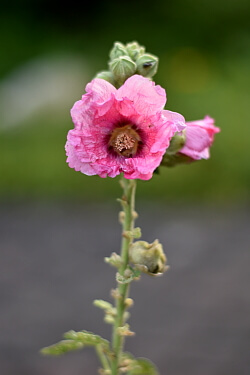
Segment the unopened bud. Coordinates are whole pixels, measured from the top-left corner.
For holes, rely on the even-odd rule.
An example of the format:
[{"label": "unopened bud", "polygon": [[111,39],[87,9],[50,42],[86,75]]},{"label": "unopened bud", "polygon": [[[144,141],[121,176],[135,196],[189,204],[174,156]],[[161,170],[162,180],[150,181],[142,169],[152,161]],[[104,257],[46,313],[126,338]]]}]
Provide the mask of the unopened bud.
[{"label": "unopened bud", "polygon": [[141,47],[137,42],[131,42],[126,45],[126,49],[128,53],[132,60],[136,60],[142,55],[145,53],[145,49],[142,45]]},{"label": "unopened bud", "polygon": [[136,61],[137,68],[137,72],[141,75],[145,77],[151,78],[152,77],[156,74],[158,67],[158,59],[156,56],[149,54],[143,54],[143,55],[139,57]]},{"label": "unopened bud", "polygon": [[119,212],[119,221],[122,225],[123,224],[125,219],[125,215],[124,211],[120,211],[122,212]]},{"label": "unopened bud", "polygon": [[121,56],[111,61],[109,64],[110,69],[113,74],[115,81],[117,81],[120,85],[124,83],[124,81],[135,73],[136,69],[136,64],[132,61],[130,57],[126,56]]},{"label": "unopened bud", "polygon": [[110,59],[113,60],[121,56],[125,56],[129,54],[128,53],[125,46],[121,43],[120,42],[116,42],[115,41],[114,46],[110,52]]},{"label": "unopened bud", "polygon": [[118,289],[117,288],[115,289],[111,289],[111,298],[112,296],[115,300],[122,299],[122,297]]},{"label": "unopened bud", "polygon": [[98,73],[97,74],[95,78],[98,78],[103,79],[114,85],[114,78],[113,74],[109,71],[102,71]]},{"label": "unopened bud", "polygon": [[115,320],[113,316],[108,314],[107,313],[104,317],[104,321],[105,323],[113,325]]},{"label": "unopened bud", "polygon": [[167,260],[162,247],[158,240],[156,240],[151,244],[144,241],[138,241],[133,244],[130,251],[130,261],[136,265],[136,267],[142,271],[151,275],[158,275],[163,273],[166,269],[166,262]]},{"label": "unopened bud", "polygon": [[129,325],[127,324],[123,325],[125,326],[119,327],[117,329],[117,333],[121,336],[131,336],[135,335],[135,333],[131,331]]},{"label": "unopened bud", "polygon": [[129,307],[133,306],[134,302],[132,298],[126,298],[125,300],[125,304],[127,308],[131,308]]}]

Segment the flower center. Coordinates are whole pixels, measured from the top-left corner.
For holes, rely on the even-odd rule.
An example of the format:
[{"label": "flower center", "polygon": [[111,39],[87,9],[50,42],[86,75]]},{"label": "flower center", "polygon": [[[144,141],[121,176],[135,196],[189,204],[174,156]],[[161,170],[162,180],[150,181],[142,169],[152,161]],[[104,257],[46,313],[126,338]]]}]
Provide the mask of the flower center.
[{"label": "flower center", "polygon": [[119,155],[126,157],[132,157],[137,153],[139,142],[141,142],[141,138],[137,132],[131,127],[133,126],[129,124],[122,127],[115,128],[112,132],[109,141],[109,146],[112,147],[115,152]]}]

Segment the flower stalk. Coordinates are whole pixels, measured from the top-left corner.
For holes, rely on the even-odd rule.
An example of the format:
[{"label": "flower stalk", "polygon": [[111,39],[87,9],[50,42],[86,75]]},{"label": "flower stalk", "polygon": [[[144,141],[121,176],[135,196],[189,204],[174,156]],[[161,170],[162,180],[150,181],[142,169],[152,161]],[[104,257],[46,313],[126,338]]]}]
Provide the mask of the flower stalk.
[{"label": "flower stalk", "polygon": [[[128,266],[129,258],[129,249],[133,241],[133,237],[125,234],[128,232],[132,232],[134,228],[134,223],[136,215],[134,210],[135,202],[136,180],[129,180],[122,177],[121,184],[123,191],[123,195],[121,200],[121,204],[123,208],[124,215],[122,221],[122,232],[121,255],[122,263],[117,272],[123,277],[125,276],[125,273]],[[112,343],[112,347],[114,354],[114,359],[112,365],[112,375],[118,375],[120,362],[124,344],[125,335],[122,335],[119,331],[120,328],[124,326],[125,322],[124,315],[127,307],[126,300],[128,298],[129,288],[129,283],[122,283],[122,284],[118,282],[118,294],[116,300],[116,306],[117,312],[113,328]]]},{"label": "flower stalk", "polygon": [[86,347],[94,347],[102,367],[99,371],[99,375],[118,375],[125,373],[132,375],[159,375],[157,368],[147,359],[134,357],[129,353],[123,352],[125,337],[134,334],[126,322],[129,316],[127,309],[132,306],[133,300],[128,298],[131,281],[139,278],[142,272],[152,276],[160,275],[167,270],[167,259],[161,244],[157,239],[152,243],[140,240],[141,232],[140,228],[134,228],[134,222],[137,216],[134,210],[135,206],[136,179],[150,180],[161,165],[169,167],[182,163],[188,163],[195,160],[208,159],[210,148],[214,140],[214,135],[221,130],[214,125],[214,120],[207,115],[203,120],[187,122],[181,114],[164,109],[166,102],[166,91],[151,80],[157,71],[158,57],[145,52],[145,48],[136,42],[125,44],[116,42],[110,53],[109,70],[100,72],[86,87],[86,93],[74,105],[71,111],[74,129],[69,130],[65,147],[69,166],[89,176],[98,175],[103,178],[116,176],[122,174],[121,185],[124,192],[120,201],[122,208],[119,217],[122,227],[121,255],[114,252],[103,260],[118,270],[116,277],[118,287],[110,292],[116,305],[98,298],[93,304],[103,310],[105,314],[104,321],[113,326],[111,342],[94,333],[84,330],[77,332],[72,330],[64,334],[62,340],[41,350],[44,355],[59,355]]}]

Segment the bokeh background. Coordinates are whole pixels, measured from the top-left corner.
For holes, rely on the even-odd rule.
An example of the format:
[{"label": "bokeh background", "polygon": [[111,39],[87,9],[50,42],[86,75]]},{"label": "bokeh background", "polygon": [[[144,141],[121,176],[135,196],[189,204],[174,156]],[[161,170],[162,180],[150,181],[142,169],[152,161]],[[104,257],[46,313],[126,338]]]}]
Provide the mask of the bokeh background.
[{"label": "bokeh background", "polygon": [[201,119],[207,114],[214,118],[221,129],[211,150],[212,159],[170,169],[162,169],[151,181],[138,183],[138,223],[150,242],[159,237],[166,249],[171,269],[163,278],[152,279],[145,276],[131,291],[137,302],[132,312],[131,324],[138,336],[129,340],[127,348],[139,356],[147,356],[157,363],[161,374],[176,375],[221,375],[248,374],[250,370],[248,351],[249,346],[250,300],[248,293],[250,236],[249,191],[250,177],[249,154],[250,124],[250,4],[248,0],[187,0],[104,2],[61,3],[43,0],[14,1],[1,3],[0,24],[1,46],[0,73],[0,201],[1,205],[0,270],[0,373],[4,375],[96,374],[97,361],[91,350],[55,359],[39,357],[39,348],[59,340],[62,332],[72,329],[88,329],[108,337],[110,327],[105,327],[100,313],[91,303],[94,298],[109,298],[109,291],[113,285],[114,273],[101,260],[119,247],[119,226],[116,220],[118,207],[114,199],[120,195],[119,180],[85,176],[70,169],[65,162],[64,146],[67,132],[72,126],[69,110],[84,92],[85,85],[99,71],[106,69],[109,51],[115,41],[128,42],[136,40],[161,59],[155,81],[167,90],[167,109],[182,113],[187,120]]}]

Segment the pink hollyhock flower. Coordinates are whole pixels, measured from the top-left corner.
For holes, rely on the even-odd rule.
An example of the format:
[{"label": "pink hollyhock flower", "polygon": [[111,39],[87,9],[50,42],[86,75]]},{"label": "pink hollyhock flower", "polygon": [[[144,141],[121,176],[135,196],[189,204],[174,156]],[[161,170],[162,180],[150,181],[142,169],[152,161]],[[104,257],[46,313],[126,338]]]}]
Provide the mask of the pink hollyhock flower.
[{"label": "pink hollyhock flower", "polygon": [[166,95],[165,90],[148,79],[139,75],[132,76],[118,89],[103,79],[95,79],[86,86],[86,94],[74,104],[71,113],[75,127],[68,132],[66,147],[67,161],[70,167],[87,175],[98,175],[102,177],[114,177],[121,173],[128,179],[138,179],[147,180],[151,178],[154,171],[159,165],[172,137],[176,131],[182,131],[185,127],[185,120],[180,114],[168,111],[163,109],[166,102]]},{"label": "pink hollyhock flower", "polygon": [[190,122],[186,122],[186,127],[185,132],[186,138],[184,147],[178,152],[186,155],[195,160],[203,159],[207,159],[210,157],[210,153],[209,149],[213,142],[214,138],[214,134],[220,132],[220,129],[214,125],[214,119],[208,116],[206,116],[203,120],[199,120]]}]

